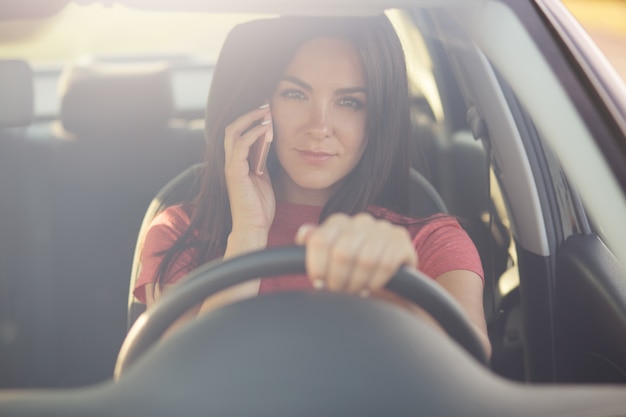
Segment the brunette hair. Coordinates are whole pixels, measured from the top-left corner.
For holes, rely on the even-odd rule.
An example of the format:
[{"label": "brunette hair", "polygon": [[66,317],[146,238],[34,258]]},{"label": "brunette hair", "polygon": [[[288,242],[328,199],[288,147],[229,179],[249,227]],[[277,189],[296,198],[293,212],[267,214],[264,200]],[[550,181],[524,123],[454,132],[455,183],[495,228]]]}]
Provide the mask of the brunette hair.
[{"label": "brunette hair", "polygon": [[[408,194],[410,162],[410,108],[405,59],[401,44],[390,22],[384,15],[374,17],[342,18],[285,17],[248,22],[234,28],[225,41],[214,72],[206,109],[205,126],[207,145],[204,170],[199,193],[190,206],[191,223],[189,227],[164,254],[154,282],[163,286],[170,267],[182,252],[192,248],[196,251],[191,269],[223,255],[232,225],[231,213],[224,172],[224,129],[237,118],[262,104],[271,95],[298,47],[307,41],[317,37],[344,38],[353,44],[361,58],[368,90],[366,147],[360,161],[323,208],[320,221],[337,211],[352,214],[363,211],[370,205],[385,207],[401,214],[408,214],[409,208]],[[267,167],[271,177],[278,169],[278,161],[275,155],[270,154]]]}]

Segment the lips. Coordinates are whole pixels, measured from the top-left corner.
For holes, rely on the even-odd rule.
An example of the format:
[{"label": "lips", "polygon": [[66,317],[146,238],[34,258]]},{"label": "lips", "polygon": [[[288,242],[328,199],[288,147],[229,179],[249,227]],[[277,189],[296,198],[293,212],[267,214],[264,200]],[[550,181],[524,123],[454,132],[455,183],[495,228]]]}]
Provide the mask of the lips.
[{"label": "lips", "polygon": [[296,151],[302,160],[308,163],[313,164],[324,164],[335,156],[335,154],[321,151],[303,150],[296,149]]}]

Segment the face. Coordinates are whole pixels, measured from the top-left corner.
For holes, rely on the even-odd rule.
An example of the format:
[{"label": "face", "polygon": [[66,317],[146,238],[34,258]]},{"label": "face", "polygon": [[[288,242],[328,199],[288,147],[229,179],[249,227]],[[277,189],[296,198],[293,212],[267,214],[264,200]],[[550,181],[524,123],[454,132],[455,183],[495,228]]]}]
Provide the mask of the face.
[{"label": "face", "polygon": [[300,47],[286,70],[271,99],[272,116],[276,135],[273,145],[282,169],[278,178],[273,178],[274,186],[278,198],[284,201],[305,204],[323,205],[360,160],[366,145],[365,133],[367,109],[367,95],[365,79],[361,61],[354,46],[348,41],[338,39],[320,38],[311,40]]}]

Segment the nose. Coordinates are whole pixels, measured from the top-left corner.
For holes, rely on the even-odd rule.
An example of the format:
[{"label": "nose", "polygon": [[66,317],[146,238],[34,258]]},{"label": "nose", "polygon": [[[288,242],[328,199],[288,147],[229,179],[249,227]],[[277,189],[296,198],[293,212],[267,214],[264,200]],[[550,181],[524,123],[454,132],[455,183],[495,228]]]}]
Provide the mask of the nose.
[{"label": "nose", "polygon": [[331,105],[327,102],[313,102],[310,108],[308,132],[313,137],[322,139],[330,136],[332,132],[332,118]]}]

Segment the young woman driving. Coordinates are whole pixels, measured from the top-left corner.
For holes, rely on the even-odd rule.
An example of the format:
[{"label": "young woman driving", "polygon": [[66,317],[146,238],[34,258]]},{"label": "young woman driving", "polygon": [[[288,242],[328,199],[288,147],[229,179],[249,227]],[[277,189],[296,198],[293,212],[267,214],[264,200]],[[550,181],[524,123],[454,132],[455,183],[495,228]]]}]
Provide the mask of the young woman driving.
[{"label": "young woman driving", "polygon": [[[135,295],[149,307],[158,297],[190,271],[211,260],[230,257],[271,246],[298,244],[306,246],[306,275],[261,279],[234,287],[207,300],[189,315],[259,294],[276,291],[316,289],[383,298],[402,304],[402,300],[383,290],[386,283],[403,264],[415,267],[433,278],[461,304],[490,352],[482,304],[483,273],[478,254],[471,240],[453,217],[440,215],[422,219],[409,218],[410,116],[406,68],[401,44],[390,22],[383,16],[363,18],[283,18],[247,23],[233,29],[222,50],[213,78],[206,114],[207,153],[205,170],[199,194],[193,202],[168,208],[155,218],[146,236]],[[269,141],[273,137],[266,173],[256,174],[250,162],[251,148],[259,138]]]}]

